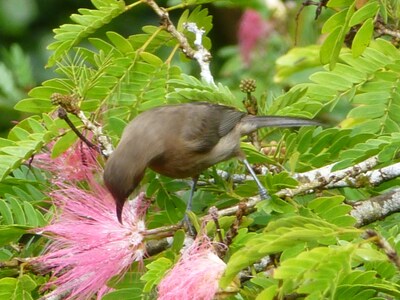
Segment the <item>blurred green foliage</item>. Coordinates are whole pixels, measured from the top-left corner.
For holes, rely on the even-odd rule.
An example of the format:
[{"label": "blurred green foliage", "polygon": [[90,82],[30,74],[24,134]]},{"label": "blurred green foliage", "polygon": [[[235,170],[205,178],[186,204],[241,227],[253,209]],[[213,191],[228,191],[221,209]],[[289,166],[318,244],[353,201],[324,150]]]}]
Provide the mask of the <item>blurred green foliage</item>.
[{"label": "blurred green foliage", "polygon": [[22,115],[13,109],[14,105],[20,100],[27,96],[27,92],[33,87],[42,81],[52,76],[52,71],[44,69],[49,53],[46,49],[47,45],[52,38],[52,29],[67,21],[70,14],[78,8],[89,4],[84,0],[70,1],[34,0],[0,0],[0,136],[5,136],[14,123],[19,121]]}]

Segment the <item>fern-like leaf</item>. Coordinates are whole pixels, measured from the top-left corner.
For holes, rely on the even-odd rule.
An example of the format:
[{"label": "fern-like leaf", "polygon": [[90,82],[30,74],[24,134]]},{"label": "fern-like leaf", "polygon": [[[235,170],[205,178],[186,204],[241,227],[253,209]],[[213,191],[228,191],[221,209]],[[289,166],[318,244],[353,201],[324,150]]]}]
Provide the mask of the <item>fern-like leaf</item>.
[{"label": "fern-like leaf", "polygon": [[48,61],[48,67],[53,66],[67,51],[101,27],[108,23],[125,11],[125,5],[123,0],[91,0],[96,9],[80,9],[78,10],[80,14],[74,14],[70,17],[77,24],[65,24],[54,30],[56,42],[54,42],[48,46],[48,50],[53,50],[54,52],[50,57]]}]

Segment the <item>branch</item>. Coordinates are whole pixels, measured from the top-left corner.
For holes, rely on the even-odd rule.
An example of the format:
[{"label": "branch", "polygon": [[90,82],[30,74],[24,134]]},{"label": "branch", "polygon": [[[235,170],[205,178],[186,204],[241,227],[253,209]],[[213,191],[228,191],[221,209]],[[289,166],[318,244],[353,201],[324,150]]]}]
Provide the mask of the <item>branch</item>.
[{"label": "branch", "polygon": [[[284,189],[276,193],[276,195],[282,198],[287,197],[292,197],[296,195],[313,192],[316,189],[327,189],[349,187],[357,187],[371,185],[376,186],[383,182],[400,176],[400,163],[398,163],[378,169],[372,170],[378,164],[378,160],[377,156],[373,156],[353,166],[337,171],[332,171],[336,164],[337,163],[330,164],[321,168],[301,173],[296,173],[291,176],[301,183],[299,186],[293,189]],[[247,180],[252,180],[251,176],[244,174],[229,174],[228,172],[221,170],[217,170],[217,174],[226,180],[230,178],[235,183],[241,183]],[[263,176],[269,172],[268,167],[260,167],[261,173]],[[205,183],[199,182],[199,186]],[[215,181],[211,180],[209,182],[213,183]]]},{"label": "branch", "polygon": [[299,187],[292,189],[284,189],[275,194],[279,197],[292,197],[299,194],[303,194],[307,192],[312,192],[317,188],[330,188],[337,187],[334,185],[340,182],[340,187],[343,187],[341,182],[345,181],[348,184],[345,186],[349,186],[349,182],[355,182],[359,175],[373,169],[379,162],[377,156],[373,156],[351,167],[332,172],[332,170],[336,164],[336,163],[328,165],[318,169],[292,176],[297,180],[302,183]]},{"label": "branch", "polygon": [[77,115],[77,116],[82,122],[85,126],[88,129],[92,132],[93,132],[95,138],[97,139],[101,146],[102,152],[102,154],[106,157],[110,156],[113,151],[113,147],[108,136],[104,135],[103,131],[101,126],[96,125],[87,118],[82,111],[79,111]]},{"label": "branch", "polygon": [[197,49],[194,54],[194,59],[196,59],[201,69],[200,75],[205,81],[210,84],[214,84],[213,77],[210,70],[210,65],[211,55],[207,49],[202,45],[202,37],[205,32],[203,29],[199,29],[195,23],[190,22],[184,24],[184,28],[190,32],[194,33],[196,37],[194,43]]},{"label": "branch", "polygon": [[[311,193],[315,190],[351,187],[376,186],[386,181],[396,178],[400,176],[400,162],[377,169],[371,170],[379,163],[377,156],[373,156],[351,167],[336,171],[332,171],[336,163],[325,166],[317,169],[302,173],[296,173],[291,176],[300,182],[299,186],[293,189],[283,189],[275,194],[282,198],[295,196],[300,194]],[[242,183],[248,180],[252,180],[251,176],[244,174],[231,174],[222,170],[217,170],[217,174],[225,180],[229,179],[236,183]],[[269,172],[268,167],[260,167],[260,174],[264,175]],[[205,182],[199,181],[198,186],[206,184]],[[208,183],[215,183],[212,179]]]},{"label": "branch", "polygon": [[153,0],[141,0],[148,4],[155,12],[161,19],[162,25],[166,31],[176,38],[179,43],[183,53],[190,59],[195,59],[199,63],[201,70],[200,74],[202,79],[207,83],[214,84],[213,77],[210,70],[210,61],[212,57],[208,50],[203,47],[202,43],[202,37],[205,32],[203,29],[199,29],[195,23],[185,23],[184,28],[191,32],[195,34],[195,40],[194,44],[198,50],[194,50],[190,45],[188,40],[185,35],[178,31],[172,22],[166,9],[161,7]]},{"label": "branch", "polygon": [[392,37],[396,39],[399,39],[400,37],[400,32],[399,30],[395,30],[385,27],[388,26],[381,21],[382,20],[377,20],[375,23],[375,30],[379,36],[383,35],[387,35]]},{"label": "branch", "polygon": [[395,164],[369,171],[363,174],[360,174],[354,178],[349,177],[345,180],[342,180],[335,183],[328,184],[326,188],[352,187],[366,186],[367,185],[376,186],[384,182],[389,180],[400,176],[400,163],[395,163]]},{"label": "branch", "polygon": [[397,188],[389,192],[366,200],[360,201],[353,203],[353,209],[350,213],[357,221],[355,227],[361,227],[381,219],[393,213],[400,211],[400,188]]}]

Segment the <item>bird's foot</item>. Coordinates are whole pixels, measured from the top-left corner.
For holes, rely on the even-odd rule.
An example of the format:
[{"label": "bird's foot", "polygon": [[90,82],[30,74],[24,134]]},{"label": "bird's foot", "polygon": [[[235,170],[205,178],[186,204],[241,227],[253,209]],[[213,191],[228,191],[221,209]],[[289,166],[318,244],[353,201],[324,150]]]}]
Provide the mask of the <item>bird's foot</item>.
[{"label": "bird's foot", "polygon": [[187,232],[191,237],[195,237],[196,235],[196,230],[194,226],[190,220],[187,213],[185,213],[185,215],[182,221],[183,226],[187,231]]},{"label": "bird's foot", "polygon": [[265,188],[263,188],[259,190],[260,198],[263,200],[269,199],[271,198],[268,192]]}]

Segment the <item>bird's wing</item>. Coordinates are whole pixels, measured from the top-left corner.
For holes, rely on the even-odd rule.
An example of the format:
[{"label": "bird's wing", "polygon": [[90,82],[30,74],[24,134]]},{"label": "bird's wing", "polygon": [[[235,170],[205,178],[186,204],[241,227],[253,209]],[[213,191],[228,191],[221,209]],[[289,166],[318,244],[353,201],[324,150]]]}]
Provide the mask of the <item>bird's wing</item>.
[{"label": "bird's wing", "polygon": [[204,153],[211,151],[223,136],[227,135],[246,114],[229,107],[218,105],[210,104],[193,104],[188,111],[188,117],[192,120],[183,130],[183,137],[187,142],[188,148],[195,152]]}]

